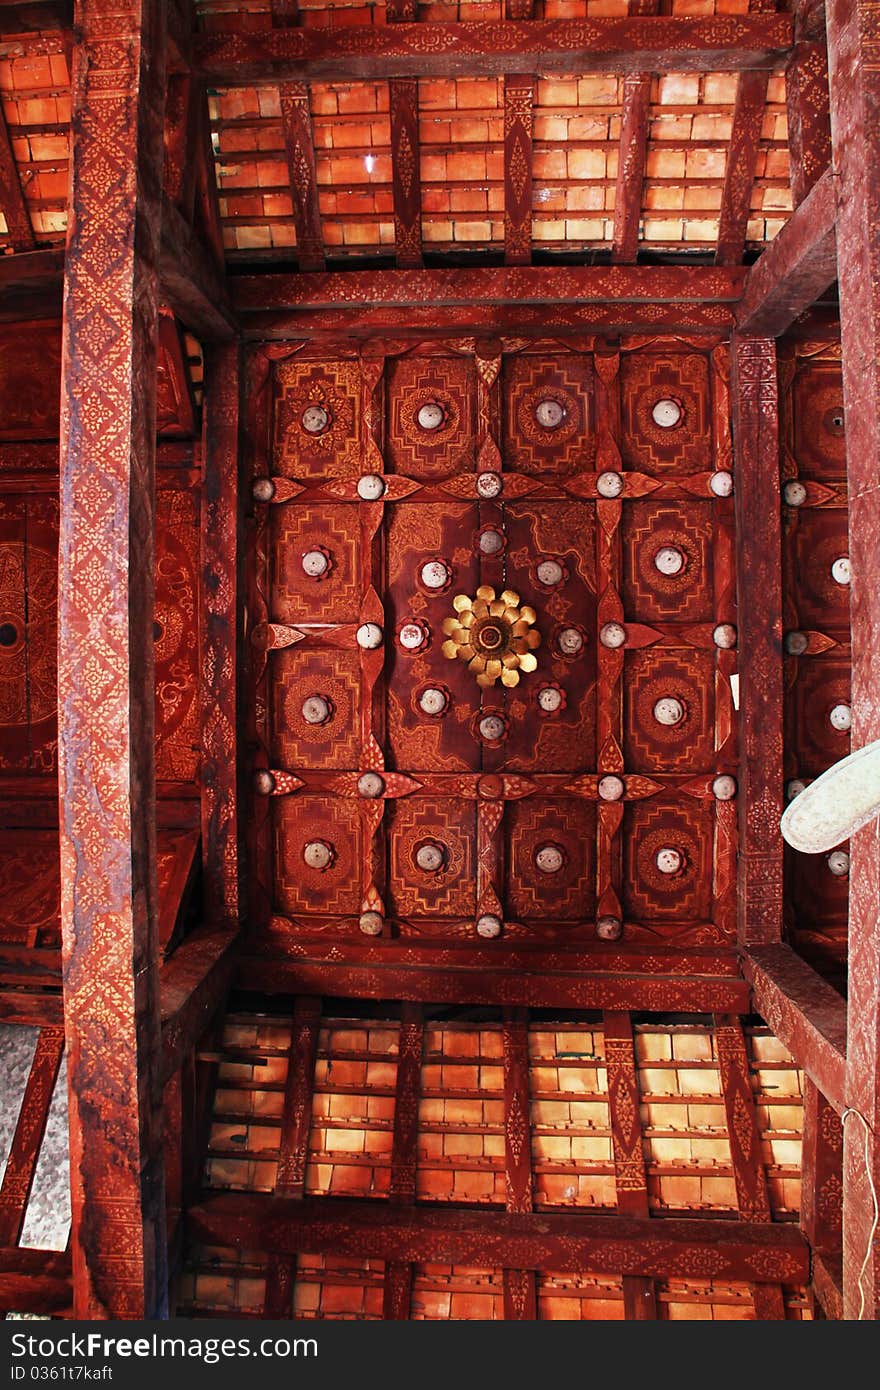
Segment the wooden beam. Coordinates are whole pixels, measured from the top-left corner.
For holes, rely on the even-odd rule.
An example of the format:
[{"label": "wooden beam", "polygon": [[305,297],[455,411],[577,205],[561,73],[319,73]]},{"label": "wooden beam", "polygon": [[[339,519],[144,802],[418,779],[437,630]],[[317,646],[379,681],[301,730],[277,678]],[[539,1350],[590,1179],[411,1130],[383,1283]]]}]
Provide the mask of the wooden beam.
[{"label": "wooden beam", "polygon": [[27,204],[24,196],[19,169],[11,143],[6,117],[0,104],[0,210],[5,218],[9,239],[16,251],[30,251],[36,247],[36,240]]},{"label": "wooden beam", "polygon": [[[287,160],[297,244],[296,248],[300,271],[318,271],[324,268],[323,230],[319,204],[314,139],[308,85],[304,82],[288,82],[281,85],[280,94],[283,137]],[[283,30],[278,32],[299,34],[302,30]]]},{"label": "wooden beam", "polygon": [[[503,1029],[503,1057],[506,1211],[514,1213],[527,1213],[533,1210],[533,1183],[531,1146],[529,1042],[528,1033],[528,1011],[524,1009],[505,1010]],[[505,1267],[503,1273],[505,1320],[535,1320],[537,1316],[535,1275],[530,1269]]]},{"label": "wooden beam", "polygon": [[792,1054],[798,1067],[804,1070],[839,1114],[845,1109],[844,1086],[846,1036],[846,1004],[841,997],[786,945],[755,946],[743,956],[743,971],[752,988],[755,1009]]},{"label": "wooden beam", "polygon": [[0,1313],[11,1311],[48,1315],[69,1315],[72,1301],[71,1258],[69,1253],[58,1253],[12,1246],[0,1249]]},{"label": "wooden beam", "polygon": [[528,265],[531,260],[532,226],[532,193],[534,77],[508,73],[504,79],[504,224],[505,264],[509,266]]},{"label": "wooden beam", "polygon": [[[295,1003],[288,1053],[275,1196],[300,1200],[304,1192],[312,1118],[312,1105],[321,1013],[321,1001],[317,998],[298,998]],[[276,1319],[292,1317],[293,1262],[275,1253],[270,1259],[267,1273],[264,1317]]]},{"label": "wooden beam", "polygon": [[161,1079],[163,1087],[181,1066],[208,1028],[226,999],[232,980],[234,968],[233,947],[236,939],[234,931],[218,932],[210,928],[201,928],[185,939],[161,970],[160,981],[162,1044]]},{"label": "wooden beam", "polygon": [[71,213],[65,273],[61,427],[58,695],[62,945],[68,1059],[74,1310],[78,1319],[161,1317],[168,1306],[162,1140],[155,835],[153,613],[158,272],[165,85],[164,31],[158,7],[136,0],[111,11],[97,0],[82,4],[72,86]]},{"label": "wooden beam", "polygon": [[383,26],[214,31],[195,37],[195,64],[214,86],[235,86],[292,81],[365,81],[399,77],[496,76],[506,72],[546,71],[558,74],[619,73],[657,71],[729,71],[777,67],[785,58],[792,42],[792,24],[788,16],[765,15],[736,18],[634,18],[577,20],[475,21],[456,23],[396,23]]},{"label": "wooden beam", "polygon": [[[398,1046],[389,1194],[392,1201],[411,1206],[415,1203],[418,1160],[419,1115],[421,1091],[421,1076],[424,1047],[423,1009],[418,1004],[404,1003],[402,1007]],[[411,1315],[411,1301],[414,1267],[412,1262],[393,1260],[386,1265],[383,1294],[383,1317],[387,1320],[408,1320]]]},{"label": "wooden beam", "polygon": [[835,1291],[829,1298],[828,1282],[816,1277],[816,1255],[822,1255],[827,1269],[835,1271],[835,1285],[840,1285],[842,1270],[843,1166],[843,1134],[841,1119],[808,1076],[804,1088],[804,1124],[803,1128],[800,1226],[813,1251],[813,1290],[828,1318],[840,1317],[839,1291]]},{"label": "wooden beam", "polygon": [[0,1188],[0,1246],[9,1247],[16,1246],[20,1240],[51,1102],[64,1048],[63,1029],[55,1027],[40,1030]]},{"label": "wooden beam", "polygon": [[172,202],[166,196],[161,207],[161,247],[159,270],[163,297],[179,319],[203,341],[227,340],[235,337],[236,325],[230,306],[224,275],[204,246],[191,224],[187,223]]},{"label": "wooden beam", "polygon": [[837,277],[836,237],[837,197],[831,172],[827,170],[816,183],[778,235],[749,270],[741,303],[737,311],[737,329],[742,334],[757,337],[778,337],[789,328],[797,317],[811,307]]},{"label": "wooden beam", "polygon": [[389,82],[392,170],[392,188],[394,212],[396,265],[403,269],[420,268],[422,264],[420,154],[418,83],[417,78],[397,78]]},{"label": "wooden beam", "polygon": [[204,598],[204,621],[202,639],[202,715],[201,816],[205,919],[215,929],[236,931],[241,921],[240,848],[241,830],[238,745],[239,707],[236,678],[237,654],[243,633],[243,598],[239,575],[242,554],[240,509],[238,503],[240,412],[240,351],[237,342],[211,345],[205,356],[204,441],[205,466],[200,557]]},{"label": "wooden beam", "polygon": [[739,74],[723,187],[719,223],[719,234],[715,259],[717,265],[733,266],[742,264],[745,248],[752,193],[765,111],[769,73],[762,71],[750,71]]},{"label": "wooden beam", "polygon": [[[603,1019],[604,1043],[608,1082],[608,1096],[618,1211],[645,1219],[650,1216],[640,1114],[641,1107],[632,1024],[629,1014],[620,1012],[606,1012]],[[657,1320],[656,1288],[653,1280],[626,1274],[622,1279],[626,1320]]]},{"label": "wooden beam", "polygon": [[634,263],[637,258],[648,141],[650,92],[652,80],[651,74],[630,74],[624,78],[623,101],[615,194],[612,252],[612,260],[621,263]]},{"label": "wooden beam", "polygon": [[704,1277],[708,1259],[716,1279],[743,1279],[758,1283],[805,1283],[809,1276],[809,1249],[801,1233],[794,1225],[706,1219],[648,1219],[574,1211],[517,1214],[470,1208],[406,1207],[372,1200],[310,1199],[300,1202],[254,1193],[207,1193],[188,1213],[190,1237],[206,1243],[291,1255],[301,1250],[414,1262],[435,1261],[507,1268],[639,1275],[643,1277]]},{"label": "wooden beam", "polygon": [[782,811],[782,733],[783,705],[780,481],[779,474],[779,414],[775,343],[770,339],[735,337],[733,341],[731,394],[736,475],[737,553],[749,556],[749,563],[737,566],[737,597],[741,724],[740,774],[740,839],[738,863],[737,925],[739,941],[745,944],[779,941],[782,935],[783,845],[779,824]]},{"label": "wooden beam", "polygon": [[[880,576],[877,557],[880,546],[880,242],[877,231],[880,221],[880,122],[880,8],[863,0],[828,0],[826,11],[834,168],[839,182],[838,242],[842,356],[849,507],[849,553],[853,571],[850,604],[852,651],[852,747],[856,749],[880,737]],[[875,1238],[875,1192],[880,1189],[880,927],[880,823],[877,819],[850,839],[846,1101],[852,1112],[844,1128],[844,1170],[845,1174],[843,1284],[845,1317],[875,1319],[880,1311],[880,1243]]]}]

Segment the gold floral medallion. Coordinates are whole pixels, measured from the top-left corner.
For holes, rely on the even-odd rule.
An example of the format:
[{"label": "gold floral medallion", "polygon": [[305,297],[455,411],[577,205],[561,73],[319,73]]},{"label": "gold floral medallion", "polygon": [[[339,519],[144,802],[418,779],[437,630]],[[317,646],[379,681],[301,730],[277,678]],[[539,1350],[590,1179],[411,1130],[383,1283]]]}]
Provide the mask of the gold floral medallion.
[{"label": "gold floral medallion", "polygon": [[452,601],[456,614],[443,621],[443,631],[447,639],[441,647],[444,657],[466,661],[481,688],[492,688],[500,677],[503,686],[514,687],[519,683],[521,672],[533,672],[538,665],[534,652],[542,638],[534,626],[537,616],[534,609],[526,605],[520,606],[520,596],[508,588],[497,597],[494,588],[484,585],[477,589],[475,599],[459,593]]}]

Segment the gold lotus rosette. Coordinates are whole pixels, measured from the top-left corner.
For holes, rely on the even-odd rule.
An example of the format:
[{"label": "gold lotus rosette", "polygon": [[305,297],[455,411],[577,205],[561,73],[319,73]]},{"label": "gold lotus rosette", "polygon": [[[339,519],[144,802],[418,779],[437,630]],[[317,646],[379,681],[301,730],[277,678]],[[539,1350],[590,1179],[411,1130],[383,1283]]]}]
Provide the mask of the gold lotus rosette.
[{"label": "gold lotus rosette", "polygon": [[444,657],[466,661],[481,688],[492,688],[499,678],[505,687],[514,687],[519,683],[522,672],[533,672],[538,665],[533,651],[540,645],[541,637],[534,627],[537,616],[534,609],[521,603],[520,596],[508,588],[497,597],[494,588],[484,585],[477,589],[475,599],[459,593],[453,600],[455,615],[443,621],[443,631],[447,639],[441,647]]}]

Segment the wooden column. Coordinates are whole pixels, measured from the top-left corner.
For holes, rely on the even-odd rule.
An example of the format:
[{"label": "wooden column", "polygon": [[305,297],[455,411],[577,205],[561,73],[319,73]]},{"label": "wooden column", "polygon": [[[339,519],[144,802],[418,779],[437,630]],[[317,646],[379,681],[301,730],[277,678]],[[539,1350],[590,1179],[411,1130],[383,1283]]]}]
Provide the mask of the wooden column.
[{"label": "wooden column", "polygon": [[[880,737],[880,357],[880,179],[880,121],[880,8],[867,0],[830,0],[826,7],[834,171],[837,177],[839,201],[837,232],[849,503],[849,551],[853,574],[851,590],[853,749]],[[871,1237],[874,1216],[871,1183],[880,1188],[880,1145],[874,1137],[880,1125],[880,821],[875,820],[851,840],[849,892],[849,968],[846,1100],[855,1112],[844,1126],[844,1316],[877,1318],[880,1298],[880,1243]]]},{"label": "wooden column", "polygon": [[236,684],[238,639],[241,627],[239,570],[241,553],[238,496],[240,353],[237,341],[213,345],[205,354],[205,467],[201,564],[204,593],[204,627],[202,661],[202,849],[204,876],[204,913],[208,924],[221,930],[238,928],[241,907],[239,876],[239,816],[237,738],[238,706]]},{"label": "wooden column", "polygon": [[153,623],[157,302],[165,76],[163,5],[140,0],[81,0],[72,87],[71,203],[65,274],[61,416],[59,611],[59,784],[64,996],[69,1073],[74,1311],[78,1318],[153,1318],[167,1308],[166,1247],[163,1185],[155,860]]},{"label": "wooden column", "polygon": [[[295,1002],[283,1106],[279,1158],[274,1195],[281,1197],[303,1198],[312,1118],[312,1103],[321,1014],[321,999],[301,996]],[[275,1254],[270,1258],[267,1274],[264,1316],[273,1319],[286,1319],[292,1317],[293,1274],[295,1261]]]},{"label": "wooden column", "polygon": [[738,933],[741,944],[765,944],[782,939],[782,840],[778,825],[782,812],[782,720],[783,716],[781,550],[777,382],[775,343],[769,339],[734,338],[732,350],[732,402],[736,482],[737,554],[748,559],[738,566],[738,601],[741,747],[740,752],[740,848],[738,882]]},{"label": "wooden column", "polygon": [[[399,1039],[389,1195],[392,1202],[412,1207],[415,1201],[418,1154],[419,1113],[423,1049],[423,1010],[419,1004],[403,1003]],[[383,1297],[383,1319],[388,1320],[406,1320],[410,1318],[413,1275],[412,1261],[392,1260],[386,1264]]]},{"label": "wooden column", "polygon": [[843,1196],[842,1174],[843,1154],[843,1137],[840,1117],[811,1080],[806,1077],[804,1091],[804,1114],[800,1226],[812,1249],[813,1289],[828,1319],[838,1319],[842,1314],[841,1291],[837,1284],[841,1275]]},{"label": "wooden column", "polygon": [[[640,1099],[631,1019],[627,1012],[606,1012],[603,1019],[610,1114],[618,1209],[621,1215],[646,1217],[650,1216],[640,1117]],[[623,1275],[625,1316],[626,1320],[658,1320],[655,1283],[652,1279],[631,1275]]]}]

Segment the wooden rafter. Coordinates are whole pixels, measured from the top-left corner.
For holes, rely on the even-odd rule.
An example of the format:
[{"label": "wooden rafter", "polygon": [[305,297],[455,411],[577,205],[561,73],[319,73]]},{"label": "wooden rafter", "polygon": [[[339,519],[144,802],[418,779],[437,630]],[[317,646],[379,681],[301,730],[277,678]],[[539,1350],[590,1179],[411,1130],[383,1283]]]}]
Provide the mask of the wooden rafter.
[{"label": "wooden rafter", "polygon": [[352,28],[290,28],[227,33],[216,30],[194,38],[195,64],[214,86],[241,86],[259,82],[376,80],[404,76],[496,76],[502,73],[545,70],[563,74],[771,69],[785,59],[792,42],[792,21],[785,15],[760,15],[744,17],[560,20],[442,23],[400,23]]},{"label": "wooden rafter", "polygon": [[392,172],[396,263],[399,268],[409,269],[422,267],[420,156],[418,82],[417,78],[397,78],[389,82]]},{"label": "wooden rafter", "polygon": [[20,1240],[51,1102],[64,1048],[63,1029],[48,1027],[40,1031],[0,1189],[0,1247],[15,1247]]},{"label": "wooden rafter", "polygon": [[529,265],[531,260],[532,218],[533,111],[534,78],[519,74],[506,74],[504,81],[504,223],[505,265]]},{"label": "wooden rafter", "polygon": [[783,229],[749,270],[742,301],[737,311],[737,325],[740,332],[752,336],[775,337],[786,331],[798,316],[812,306],[837,277],[837,259],[835,226],[837,215],[837,194],[830,168],[817,182]]},{"label": "wooden rafter", "polygon": [[[418,1157],[419,1112],[424,1041],[423,1011],[419,1005],[404,1003],[402,1007],[398,1046],[389,1194],[392,1201],[411,1206],[415,1203]],[[386,1264],[383,1294],[383,1317],[388,1320],[408,1320],[411,1315],[411,1301],[414,1270],[412,1261],[392,1260]]]},{"label": "wooden rafter", "polygon": [[5,114],[0,102],[0,210],[5,218],[8,235],[15,250],[33,250],[37,244],[27,204],[24,197],[18,165],[14,155]]},{"label": "wooden rafter", "polygon": [[309,1199],[299,1202],[257,1193],[207,1193],[188,1213],[191,1235],[206,1243],[291,1255],[301,1251],[415,1262],[433,1258],[448,1262],[516,1269],[577,1270],[648,1277],[705,1277],[706,1259],[711,1259],[713,1277],[763,1283],[805,1283],[809,1270],[809,1247],[795,1225],[696,1218],[659,1220],[576,1211],[515,1214],[461,1207],[440,1210],[426,1206],[406,1207],[371,1200]]},{"label": "wooden rafter", "polygon": [[[121,11],[83,5],[72,85],[71,221],[66,259],[62,385],[58,686],[59,694],[59,781],[65,1025],[68,1047],[74,1306],[77,1317],[160,1317],[167,1304],[161,1107],[155,819],[153,617],[158,276],[165,85],[164,34],[156,7],[133,0]],[[108,166],[113,172],[113,196],[108,196]]]},{"label": "wooden rafter", "polygon": [[[641,1106],[631,1017],[624,1012],[606,1012],[603,1021],[604,1046],[608,1080],[608,1096],[618,1209],[623,1213],[644,1218],[649,1216],[647,1181],[640,1116]],[[626,1318],[632,1320],[657,1320],[656,1288],[653,1279],[636,1275],[624,1275],[623,1289]]]},{"label": "wooden rafter", "polygon": [[[319,205],[314,142],[308,87],[304,82],[290,82],[282,85],[280,91],[283,133],[289,173],[300,271],[324,270],[323,232]],[[280,33],[300,33],[300,30],[279,30]]]},{"label": "wooden rafter", "polygon": [[747,229],[766,102],[769,75],[763,71],[752,71],[739,74],[720,210],[716,264],[730,266],[741,264],[746,244]]},{"label": "wooden rafter", "polygon": [[[505,1010],[503,1041],[505,1168],[506,1210],[512,1213],[527,1213],[533,1210],[533,1185],[530,1110],[530,1082],[528,1014],[526,1009]],[[503,1273],[505,1319],[510,1320],[533,1320],[537,1317],[535,1279],[532,1270],[506,1266]]]},{"label": "wooden rafter", "polygon": [[[612,260],[622,263],[634,263],[637,256],[649,131],[649,105],[652,77],[650,73],[630,73],[624,79],[620,137],[619,141],[612,244]],[[629,13],[631,17],[651,17],[657,14],[658,0],[630,0]]]}]

